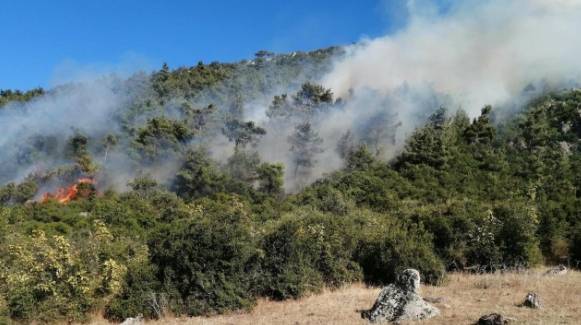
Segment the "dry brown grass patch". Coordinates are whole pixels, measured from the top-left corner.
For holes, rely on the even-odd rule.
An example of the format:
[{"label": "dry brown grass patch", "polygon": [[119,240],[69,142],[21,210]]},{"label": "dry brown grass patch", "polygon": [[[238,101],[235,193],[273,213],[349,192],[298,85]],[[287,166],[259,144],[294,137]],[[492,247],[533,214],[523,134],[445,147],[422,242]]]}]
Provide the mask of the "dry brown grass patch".
[{"label": "dry brown grass patch", "polygon": [[[517,319],[513,324],[581,324],[581,272],[571,272],[563,276],[544,276],[541,269],[522,273],[486,274],[482,275],[454,273],[448,275],[448,281],[441,287],[422,286],[423,297],[444,297],[443,301],[435,304],[443,312],[438,318],[420,322],[427,325],[442,324],[471,324],[484,314],[495,312]],[[212,317],[178,318],[165,319],[155,322],[147,322],[153,324],[190,324],[219,325],[234,324],[247,325],[270,324],[292,325],[303,324],[367,324],[360,316],[357,310],[370,308],[379,293],[379,288],[368,288],[361,284],[357,284],[335,291],[328,291],[299,300],[278,302],[261,299],[254,310],[248,313],[237,313]],[[545,307],[539,311],[517,306],[522,302],[529,291],[538,292]],[[104,320],[97,320],[95,324],[105,324]],[[404,324],[417,324],[412,321]]]}]

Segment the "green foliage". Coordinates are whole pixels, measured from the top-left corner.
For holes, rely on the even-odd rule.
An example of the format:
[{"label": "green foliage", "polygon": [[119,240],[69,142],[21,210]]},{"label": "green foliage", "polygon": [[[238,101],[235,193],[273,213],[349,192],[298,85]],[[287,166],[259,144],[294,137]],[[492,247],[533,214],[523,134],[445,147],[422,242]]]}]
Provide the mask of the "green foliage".
[{"label": "green foliage", "polygon": [[193,133],[183,122],[162,117],[156,117],[149,120],[146,125],[138,130],[134,144],[139,151],[143,159],[151,161],[161,157],[165,157],[170,152],[180,152],[182,146],[192,138]]},{"label": "green foliage", "polygon": [[225,136],[232,142],[234,142],[236,151],[240,148],[245,148],[246,145],[250,143],[252,144],[256,142],[259,136],[263,136],[267,132],[263,128],[256,126],[253,121],[245,122],[241,122],[238,120],[231,120],[226,122],[225,126],[222,130]]},{"label": "green foliage", "polygon": [[35,181],[29,179],[22,182],[17,185],[10,183],[0,188],[0,203],[7,204],[20,204],[24,203],[33,198],[38,190],[38,187]]},{"label": "green foliage", "polygon": [[310,173],[310,171],[316,162],[316,155],[317,155],[323,152],[322,146],[323,140],[322,140],[309,122],[305,122],[297,125],[295,133],[288,137],[288,141],[291,146],[290,150],[291,152],[294,166],[294,176],[301,178],[307,177]]},{"label": "green foliage", "polygon": [[192,219],[173,223],[155,232],[149,241],[151,260],[157,267],[157,278],[165,285],[167,290],[177,294],[171,306],[174,312],[179,314],[198,315],[220,312],[233,309],[248,308],[254,304],[254,285],[257,279],[260,253],[256,244],[256,238],[243,207],[239,207],[235,200],[231,206],[224,206],[222,210],[215,213],[196,215]]},{"label": "green foliage", "polygon": [[176,176],[173,186],[173,190],[182,197],[190,199],[202,197],[223,191],[224,187],[224,176],[219,172],[214,164],[209,158],[207,153],[200,148],[199,150],[191,151],[187,153],[186,159]]},{"label": "green foliage", "polygon": [[367,146],[363,145],[358,148],[358,149],[350,151],[346,156],[346,169],[350,171],[357,170],[366,170],[370,168],[375,161],[375,159],[372,155],[367,148]]},{"label": "green foliage", "polygon": [[581,267],[581,223],[578,223],[574,229],[573,230],[572,240],[571,245],[571,257],[574,262],[576,267]]},{"label": "green foliage", "polygon": [[132,257],[128,262],[126,275],[119,291],[105,307],[105,315],[109,320],[122,321],[130,317],[135,317],[135,315],[142,315],[147,318],[153,319],[163,317],[168,310],[168,298],[165,293],[161,290],[161,282],[157,279],[154,265],[150,263],[148,251],[145,249],[134,251]]},{"label": "green foliage", "polygon": [[[170,314],[205,315],[252,307],[257,297],[292,298],[362,280],[373,285],[392,282],[399,270],[409,267],[418,268],[425,283],[438,284],[446,271],[476,267],[481,270],[534,265],[541,262],[581,264],[581,144],[581,90],[545,95],[508,119],[499,122],[489,105],[472,121],[462,109],[452,113],[443,108],[436,109],[408,138],[401,152],[388,162],[379,159],[396,143],[396,131],[402,125],[395,113],[384,109],[358,130],[344,129],[335,149],[345,167],[307,185],[324,145],[316,122],[332,109],[342,109],[342,101],[335,101],[331,90],[309,82],[326,69],[339,49],[333,48],[311,52],[281,55],[260,51],[254,60],[230,64],[211,63],[171,70],[167,64],[152,74],[139,73],[123,82],[136,91],[123,108],[114,113],[115,129],[89,136],[75,129],[69,138],[60,134],[38,134],[22,140],[15,149],[1,156],[0,175],[0,322],[5,319],[26,322],[83,321],[94,312],[103,312],[108,319],[117,321],[140,314],[155,319]],[[266,132],[259,124],[245,120],[245,103],[282,88],[294,90],[294,94],[275,96],[266,113],[272,125],[295,129],[288,140],[290,165],[263,161],[253,147]],[[79,176],[96,176],[98,193],[91,184],[78,185],[83,193],[70,203],[39,202],[44,191],[55,186],[74,184]],[[139,176],[129,182],[129,190],[119,193],[101,184],[125,185],[125,181],[101,172],[100,167],[120,162]],[[212,160],[204,145],[215,154],[220,150],[211,146],[220,132],[236,146],[233,154],[219,162]],[[13,109],[8,101],[27,101],[44,93],[41,89],[27,93],[0,91],[0,108]],[[296,193],[284,193],[285,172],[295,185]],[[162,172],[170,175],[169,184],[153,179]],[[35,170],[30,176],[19,173],[22,169]]]},{"label": "green foliage", "polygon": [[67,147],[67,156],[71,159],[75,161],[79,168],[83,173],[93,173],[97,170],[97,166],[93,163],[92,159],[88,150],[89,139],[84,135],[78,132],[68,140]]},{"label": "green foliage", "polygon": [[448,159],[442,131],[434,127],[428,126],[427,127],[416,130],[413,135],[409,138],[404,152],[398,159],[398,165],[406,166],[407,165],[425,165],[437,169],[443,169]]},{"label": "green foliage", "polygon": [[345,233],[344,223],[335,218],[309,211],[305,211],[284,217],[276,227],[264,236],[261,244],[265,255],[263,269],[266,279],[263,285],[263,294],[277,299],[298,298],[308,293],[320,291],[325,285],[331,287],[338,287],[357,280],[362,276],[359,266],[352,260],[351,255],[355,245],[354,238]]},{"label": "green foliage", "polygon": [[436,284],[442,282],[445,272],[445,266],[434,253],[432,241],[432,237],[427,231],[416,225],[407,226],[399,224],[382,216],[373,215],[359,219],[362,225],[360,233],[361,239],[355,254],[356,259],[362,267],[364,275],[366,281],[375,284],[384,284],[393,282],[400,271],[406,268],[413,268],[418,269],[425,283]]},{"label": "green foliage", "polygon": [[501,226],[497,235],[497,241],[494,245],[499,247],[502,253],[501,262],[510,265],[514,265],[523,264],[527,266],[533,266],[542,262],[542,256],[538,244],[538,240],[535,235],[537,230],[538,218],[536,208],[513,202],[510,205],[506,203],[497,207],[493,211],[493,216],[499,220]]},{"label": "green foliage", "polygon": [[277,197],[281,195],[283,191],[283,186],[284,166],[281,164],[274,164],[264,163],[258,166],[257,172],[257,176],[259,180],[259,191],[271,196]]},{"label": "green foliage", "polygon": [[16,101],[17,102],[26,102],[31,100],[36,97],[44,95],[45,93],[44,89],[40,88],[37,88],[24,92],[17,90],[0,90],[0,109],[8,103]]},{"label": "green foliage", "polygon": [[267,116],[272,119],[287,119],[291,117],[298,117],[303,119],[307,119],[315,115],[315,113],[324,110],[333,104],[333,92],[329,89],[325,89],[323,86],[307,82],[301,85],[301,88],[290,99],[286,93],[279,96],[275,96],[266,113]]},{"label": "green foliage", "polygon": [[495,132],[494,128],[491,124],[490,118],[490,114],[492,110],[492,106],[487,106],[481,110],[481,114],[466,130],[464,136],[466,140],[470,143],[490,143],[494,138]]},{"label": "green foliage", "polygon": [[308,82],[302,85],[300,90],[296,93],[293,99],[295,106],[301,107],[305,111],[309,114],[312,114],[312,111],[317,108],[323,104],[331,104],[333,101],[333,94],[330,89],[326,89],[322,86]]},{"label": "green foliage", "polygon": [[3,255],[6,263],[0,272],[1,288],[6,298],[8,311],[11,318],[26,321],[36,320],[47,321],[56,319],[73,320],[84,320],[90,311],[97,306],[99,300],[107,300],[110,296],[118,293],[126,271],[125,266],[104,254],[113,238],[104,223],[95,222],[92,236],[88,239],[92,242],[87,246],[74,245],[62,236],[47,237],[43,231],[34,231],[30,237],[16,236],[11,239],[12,243],[3,249]]}]

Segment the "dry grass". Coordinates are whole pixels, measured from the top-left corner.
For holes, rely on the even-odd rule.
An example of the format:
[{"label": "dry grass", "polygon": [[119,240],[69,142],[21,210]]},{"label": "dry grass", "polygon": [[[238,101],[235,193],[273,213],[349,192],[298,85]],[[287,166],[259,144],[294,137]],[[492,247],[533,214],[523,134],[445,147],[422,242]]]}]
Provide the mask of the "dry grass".
[{"label": "dry grass", "polygon": [[[471,324],[483,314],[497,312],[516,319],[515,324],[581,324],[581,272],[571,272],[563,276],[542,276],[542,270],[523,273],[513,273],[480,275],[460,274],[449,274],[447,283],[440,287],[422,286],[422,296],[427,297],[443,297],[443,301],[435,305],[443,312],[438,318],[420,322],[427,325],[442,324]],[[167,319],[147,324],[190,324],[219,325],[234,324],[247,325],[270,324],[367,324],[360,317],[356,310],[370,308],[379,292],[379,288],[369,288],[359,284],[335,291],[328,291],[321,294],[294,301],[276,302],[261,299],[252,312],[209,317]],[[529,291],[534,291],[539,294],[544,304],[544,309],[534,310],[517,306]],[[106,324],[101,319],[95,324]]]}]

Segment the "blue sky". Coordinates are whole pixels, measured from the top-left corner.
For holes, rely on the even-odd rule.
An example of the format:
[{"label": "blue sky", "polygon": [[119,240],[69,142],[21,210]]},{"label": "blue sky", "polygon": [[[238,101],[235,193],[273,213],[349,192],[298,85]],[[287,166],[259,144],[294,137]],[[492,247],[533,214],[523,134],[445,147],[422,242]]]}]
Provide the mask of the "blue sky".
[{"label": "blue sky", "polygon": [[0,28],[2,35],[0,70],[0,89],[27,89],[38,86],[49,87],[72,78],[77,74],[119,70],[154,69],[166,62],[173,68],[186,65],[193,65],[200,61],[234,61],[252,57],[255,52],[261,49],[283,52],[314,49],[326,46],[356,42],[363,37],[376,37],[393,31],[406,22],[404,0],[270,0],[248,1],[225,0],[201,1],[171,0],[53,0],[7,0],[2,2],[0,9]]}]

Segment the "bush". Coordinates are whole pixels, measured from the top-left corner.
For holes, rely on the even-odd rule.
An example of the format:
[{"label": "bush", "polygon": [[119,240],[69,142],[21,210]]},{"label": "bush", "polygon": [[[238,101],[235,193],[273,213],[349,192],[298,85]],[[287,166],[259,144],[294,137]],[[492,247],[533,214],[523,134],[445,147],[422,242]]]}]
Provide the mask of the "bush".
[{"label": "bush", "polygon": [[298,298],[308,293],[320,291],[324,286],[335,288],[360,279],[361,271],[357,263],[352,260],[352,253],[355,246],[354,238],[347,233],[344,221],[333,216],[318,213],[311,211],[300,211],[295,214],[286,215],[263,239],[261,245],[265,255],[263,266],[264,278],[262,291],[264,295],[277,299]]},{"label": "bush", "polygon": [[157,267],[156,277],[164,286],[164,292],[175,299],[170,302],[172,310],[175,314],[203,315],[250,307],[255,303],[255,287],[258,279],[259,253],[252,227],[244,210],[238,207],[238,202],[235,201],[229,205],[224,205],[222,210],[211,214],[199,213],[188,220],[180,220],[162,228],[153,234],[149,242],[152,263]]},{"label": "bush", "polygon": [[118,293],[119,284],[125,273],[125,267],[113,259],[105,257],[101,258],[103,252],[100,247],[113,239],[104,225],[96,223],[94,227],[94,236],[87,238],[92,245],[85,246],[83,251],[62,236],[47,237],[43,231],[35,231],[30,237],[16,235],[12,237],[6,251],[1,255],[6,258],[4,267],[1,271],[2,289],[6,297],[6,304],[9,315],[14,319],[28,321],[36,320],[49,321],[60,319],[71,321],[76,320],[85,320],[89,312],[97,307],[99,300],[107,300],[109,296]]},{"label": "bush", "polygon": [[574,266],[578,268],[581,268],[581,222],[579,222],[573,231],[572,239],[571,244],[571,258]]},{"label": "bush", "polygon": [[358,233],[361,237],[355,255],[356,259],[362,267],[365,281],[372,284],[385,284],[395,282],[398,272],[407,268],[415,268],[420,272],[423,282],[431,284],[439,284],[443,279],[446,270],[441,260],[435,255],[432,242],[432,236],[422,228],[414,224],[408,226],[390,220],[386,215],[361,215],[358,223],[362,225]]},{"label": "bush", "polygon": [[295,198],[299,206],[309,205],[323,212],[329,212],[338,215],[344,215],[354,208],[354,202],[343,194],[342,192],[328,184],[321,183],[309,188]]},{"label": "bush", "polygon": [[504,204],[497,207],[493,210],[494,216],[501,222],[501,226],[497,235],[497,241],[496,246],[500,248],[502,255],[501,262],[509,266],[519,266],[517,265],[533,266],[539,264],[542,260],[542,255],[539,246],[538,238],[535,236],[537,228],[538,220],[534,207],[529,207],[518,202],[512,202],[509,204]]},{"label": "bush", "polygon": [[144,250],[128,263],[128,268],[127,273],[124,279],[120,293],[113,298],[105,308],[105,317],[110,320],[115,321],[122,321],[127,318],[142,315],[146,318],[161,318],[167,310],[167,295],[161,291],[161,283],[156,279],[155,269],[148,259],[147,250]]}]

